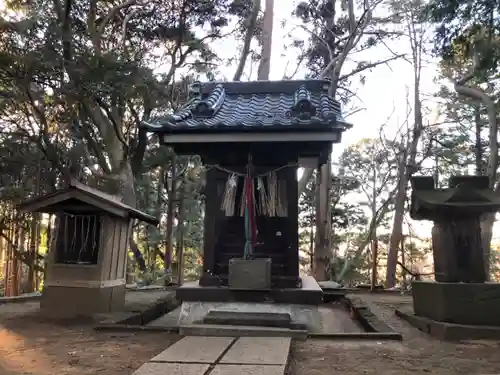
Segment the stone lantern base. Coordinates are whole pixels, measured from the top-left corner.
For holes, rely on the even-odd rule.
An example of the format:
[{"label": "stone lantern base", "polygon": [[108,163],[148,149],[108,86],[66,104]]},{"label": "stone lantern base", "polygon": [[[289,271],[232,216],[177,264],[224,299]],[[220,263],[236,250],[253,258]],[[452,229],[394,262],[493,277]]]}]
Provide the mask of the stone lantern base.
[{"label": "stone lantern base", "polygon": [[413,281],[412,284],[412,291],[414,315],[427,318],[439,322],[452,323],[466,325],[496,326],[500,327],[500,284],[494,283],[458,283]]}]

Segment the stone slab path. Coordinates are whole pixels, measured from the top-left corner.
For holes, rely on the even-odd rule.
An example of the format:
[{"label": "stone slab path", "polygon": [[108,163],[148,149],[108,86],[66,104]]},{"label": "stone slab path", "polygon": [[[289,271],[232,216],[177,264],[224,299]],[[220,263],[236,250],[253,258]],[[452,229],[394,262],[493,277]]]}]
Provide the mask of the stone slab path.
[{"label": "stone slab path", "polygon": [[289,354],[291,339],[287,337],[217,337],[187,336],[153,358],[132,374],[135,375],[232,375],[236,374],[243,375],[283,375]]}]

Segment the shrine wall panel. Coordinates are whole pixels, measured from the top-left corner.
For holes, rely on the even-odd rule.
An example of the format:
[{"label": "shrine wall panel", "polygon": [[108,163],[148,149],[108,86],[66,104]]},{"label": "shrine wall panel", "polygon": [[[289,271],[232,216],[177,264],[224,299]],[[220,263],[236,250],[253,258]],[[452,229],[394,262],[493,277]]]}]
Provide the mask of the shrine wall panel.
[{"label": "shrine wall panel", "polygon": [[127,239],[128,221],[107,216],[103,216],[103,231],[102,235],[103,241],[101,244],[100,250],[103,255],[102,272],[102,280],[111,280],[124,279],[125,277],[124,272],[126,260],[127,246]]}]

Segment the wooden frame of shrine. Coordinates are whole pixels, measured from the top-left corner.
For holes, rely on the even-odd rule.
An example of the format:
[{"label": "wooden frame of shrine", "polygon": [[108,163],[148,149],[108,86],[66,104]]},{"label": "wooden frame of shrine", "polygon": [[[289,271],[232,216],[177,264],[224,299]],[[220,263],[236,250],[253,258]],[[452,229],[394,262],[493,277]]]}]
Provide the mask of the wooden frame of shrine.
[{"label": "wooden frame of shrine", "polygon": [[[306,288],[299,274],[298,209],[297,169],[304,160],[314,167],[319,167],[327,161],[333,143],[340,143],[342,133],[351,126],[342,118],[339,103],[328,95],[329,81],[317,80],[297,81],[269,81],[192,84],[190,101],[175,114],[149,120],[143,124],[148,131],[158,134],[160,143],[173,148],[177,154],[199,154],[206,167],[203,274],[197,287],[181,287],[176,296],[181,300],[220,300],[221,294],[238,289],[269,291],[284,290],[292,291]],[[312,287],[317,292],[322,292],[316,282]]]}]

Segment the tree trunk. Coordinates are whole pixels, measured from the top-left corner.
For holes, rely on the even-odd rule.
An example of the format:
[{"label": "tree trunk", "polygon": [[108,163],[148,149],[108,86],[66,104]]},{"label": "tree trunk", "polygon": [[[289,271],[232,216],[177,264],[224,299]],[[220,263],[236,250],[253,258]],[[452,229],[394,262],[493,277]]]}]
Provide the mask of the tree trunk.
[{"label": "tree trunk", "polygon": [[399,247],[402,235],[402,225],[405,212],[406,192],[407,194],[408,181],[406,177],[406,163],[407,157],[406,152],[400,158],[398,174],[398,185],[395,200],[394,216],[393,221],[392,230],[390,238],[386,272],[386,288],[391,288],[395,286],[396,282],[396,271]]},{"label": "tree trunk", "polygon": [[[371,283],[370,287],[371,291],[375,291],[377,283],[378,259],[378,247],[377,226],[373,226],[371,229],[371,241],[372,263]],[[377,214],[377,183],[376,185],[377,177],[377,170],[374,166],[373,170],[372,201],[371,207],[372,215],[372,222],[376,222],[375,221]]]},{"label": "tree trunk", "polygon": [[7,241],[6,261],[5,265],[4,288],[4,297],[8,297],[12,296],[12,289],[11,285],[12,281],[12,270],[14,254],[13,253],[12,230],[12,222],[8,224],[6,239]]},{"label": "tree trunk", "polygon": [[29,272],[27,285],[28,289],[27,292],[31,292],[35,291],[37,287],[36,284],[37,277],[36,264],[38,252],[39,239],[40,217],[40,213],[33,213],[30,225],[29,248]]},{"label": "tree trunk", "polygon": [[[162,167],[159,170],[159,176],[157,194],[157,199],[156,204],[157,208],[156,215],[157,217],[161,217],[163,213],[164,207],[164,203],[163,190],[166,186],[166,168]],[[164,241],[158,241],[154,249],[154,253],[152,255],[152,267],[155,268],[156,262],[158,255],[164,262],[165,255],[162,251]],[[159,235],[162,236],[162,231],[160,227],[159,231]],[[167,191],[168,194],[168,188]]]},{"label": "tree trunk", "polygon": [[167,244],[165,252],[164,267],[165,273],[167,277],[164,282],[168,283],[172,280],[168,280],[171,270],[171,262],[173,251],[174,246],[173,245],[174,240],[173,235],[173,227],[176,207],[177,191],[178,176],[177,175],[177,159],[174,153],[172,156],[172,164],[171,171],[170,186],[168,186],[168,178],[165,178],[165,186],[167,189],[167,194],[168,198],[167,207],[166,234],[166,240]]},{"label": "tree trunk", "polygon": [[[498,130],[496,105],[493,99],[479,87],[466,86],[465,83],[474,77],[474,69],[469,75],[454,83],[455,91],[460,95],[478,100],[486,107],[488,115],[489,133],[489,155],[487,169],[487,174],[490,179],[490,187],[495,189],[496,194],[500,193],[500,184],[497,183],[497,172],[499,156],[498,139]],[[490,257],[491,241],[495,216],[494,214],[486,214],[481,219],[481,241],[483,248],[483,256],[487,279],[490,277],[489,273],[490,267],[489,263]]]},{"label": "tree trunk", "polygon": [[183,285],[184,260],[184,232],[185,228],[184,224],[185,218],[185,203],[187,187],[187,182],[185,179],[182,189],[179,194],[178,213],[177,240],[176,238],[176,250],[177,272],[177,285]]},{"label": "tree trunk", "polygon": [[[142,226],[139,230],[139,234],[141,232],[141,228],[145,239],[144,243],[143,256],[145,256],[145,261],[146,269],[150,272],[152,271],[151,266],[154,262],[154,250],[155,249],[151,250],[151,244],[150,240],[149,231],[146,226]],[[151,207],[152,203],[150,199],[151,191],[151,187],[152,183],[150,178],[147,178],[144,189],[144,207]],[[148,282],[152,281],[148,276]],[[151,252],[153,252],[153,256],[151,256]]]},{"label": "tree trunk", "polygon": [[[28,289],[26,285],[27,277],[30,272],[29,271],[30,268],[28,268],[28,274],[24,273],[25,269],[22,261],[19,257],[15,257],[17,258],[18,276],[18,281],[17,286],[18,290],[18,294],[26,293]],[[20,253],[25,255],[26,258],[30,258],[29,249],[27,246],[27,240],[25,231],[24,226],[24,217],[19,217],[20,221],[18,233],[19,239],[19,249],[18,247]],[[30,259],[29,263],[34,267],[34,263]]]},{"label": "tree trunk", "polygon": [[273,24],[274,8],[274,0],[265,0],[265,11],[263,19],[263,29],[261,60],[258,69],[258,80],[269,80],[272,45]]},{"label": "tree trunk", "polygon": [[407,289],[407,277],[406,260],[404,243],[403,240],[400,245],[401,247],[401,263],[403,266],[402,272],[402,276],[403,282],[402,280],[403,289]]},{"label": "tree trunk", "polygon": [[[119,194],[121,197],[123,202],[133,208],[136,208],[137,204],[137,201],[135,189],[135,180],[130,162],[127,160],[121,162],[124,163],[123,169],[119,175],[119,181],[120,185],[119,190]],[[147,269],[145,261],[143,255],[134,241],[133,235],[133,231],[131,231],[129,242],[129,246],[134,255],[138,267],[140,271],[145,272]]]},{"label": "tree trunk", "polygon": [[299,181],[298,182],[298,191],[299,197],[304,191],[307,185],[314,173],[314,168],[303,168],[303,173]]},{"label": "tree trunk", "polygon": [[[495,220],[495,214],[485,214],[481,220],[481,241],[483,250],[484,264],[487,278],[489,281],[490,275],[490,253],[491,241],[493,234],[493,227]],[[480,109],[480,105],[475,105],[474,108],[475,132],[475,163],[476,175],[480,176],[484,174],[483,159],[483,152],[481,130],[482,132],[482,123]]]},{"label": "tree trunk", "polygon": [[380,225],[380,223],[387,214],[389,210],[389,203],[392,198],[390,196],[377,211],[376,216],[372,218],[370,222],[368,234],[366,237],[357,249],[354,256],[348,259],[344,263],[343,268],[336,280],[337,282],[341,282],[345,274],[349,268],[350,263],[354,260],[359,258],[363,253],[365,249],[369,244],[372,237],[371,236],[372,231]]},{"label": "tree trunk", "polygon": [[240,81],[242,76],[247,59],[250,52],[251,42],[255,31],[256,23],[260,9],[261,0],[254,0],[251,13],[246,21],[247,30],[244,38],[244,42],[241,53],[240,58],[237,69],[233,78],[233,81]]},{"label": "tree trunk", "polygon": [[482,139],[481,135],[482,125],[480,109],[480,105],[474,105],[475,129],[475,157],[476,175],[479,176],[483,175],[484,171],[483,170],[483,164],[482,157],[483,159]]},{"label": "tree trunk", "polygon": [[401,242],[403,233],[402,228],[405,211],[408,187],[411,177],[416,170],[416,158],[418,150],[418,145],[421,137],[423,126],[423,119],[420,95],[420,68],[418,64],[415,68],[414,87],[414,123],[411,138],[407,150],[402,152],[403,155],[400,161],[399,172],[398,188],[395,199],[394,216],[387,261],[386,288],[391,288],[395,286],[396,282],[396,272],[399,249],[399,245]]},{"label": "tree trunk", "polygon": [[314,275],[314,248],[315,242],[314,221],[311,216],[310,224],[309,245],[310,266],[310,275]]},{"label": "tree trunk", "polygon": [[2,271],[5,279],[6,271],[5,273],[6,257],[7,252],[6,249],[6,242],[2,236],[0,236],[0,273],[1,275]]},{"label": "tree trunk", "polygon": [[330,279],[329,271],[331,260],[330,233],[331,233],[331,210],[329,196],[331,181],[331,161],[329,156],[326,164],[322,165],[319,169],[317,174],[316,193],[316,237],[314,255],[315,262],[314,267],[314,274],[317,281],[324,281]]},{"label": "tree trunk", "polygon": [[21,240],[20,219],[18,215],[15,215],[13,226],[12,234],[13,238],[12,261],[12,270],[11,289],[10,296],[18,296],[20,293],[20,288],[19,288],[22,277],[19,273],[19,262],[18,258],[14,254],[15,249],[18,249],[18,252],[21,253],[20,240]]},{"label": "tree trunk", "polygon": [[55,239],[54,232],[55,232],[55,228],[54,221],[58,221],[54,218],[54,214],[49,214],[48,221],[46,239],[46,247],[47,251],[44,258],[44,262],[43,267],[44,271],[43,276],[43,285],[45,285],[46,278],[47,272],[48,256],[49,258],[51,251],[55,251],[53,247],[53,243]]},{"label": "tree trunk", "polygon": [[490,262],[491,242],[493,235],[493,226],[496,220],[496,214],[486,214],[482,216],[480,223],[481,233],[481,241],[483,252],[483,258],[486,275],[486,280],[490,280]]},{"label": "tree trunk", "polygon": [[373,235],[371,242],[372,264],[371,280],[370,287],[371,291],[375,291],[376,290],[378,275],[378,242],[376,230],[374,230]]},{"label": "tree trunk", "polygon": [[409,40],[412,54],[411,63],[413,67],[414,80],[413,85],[414,100],[413,105],[414,120],[411,137],[411,140],[408,140],[406,149],[403,153],[404,157],[399,166],[400,169],[399,184],[394,207],[395,212],[388,252],[386,280],[386,287],[391,288],[395,286],[396,280],[396,270],[399,250],[399,246],[402,240],[402,227],[405,211],[405,206],[408,187],[412,174],[417,170],[416,159],[418,150],[418,146],[422,132],[423,126],[422,104],[420,96],[420,87],[422,64],[422,56],[424,41],[424,30],[416,26],[418,21],[415,16],[419,9],[410,4],[410,8],[405,10],[405,26],[409,35]]}]

